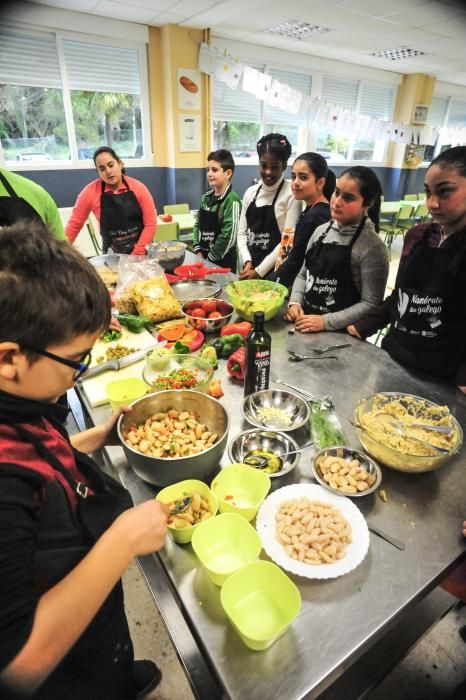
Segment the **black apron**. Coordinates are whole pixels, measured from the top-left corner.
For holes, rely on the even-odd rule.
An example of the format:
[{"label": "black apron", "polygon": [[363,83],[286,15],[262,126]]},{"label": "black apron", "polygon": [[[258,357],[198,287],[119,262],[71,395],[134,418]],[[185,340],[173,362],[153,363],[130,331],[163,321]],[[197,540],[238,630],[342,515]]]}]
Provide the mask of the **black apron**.
[{"label": "black apron", "polygon": [[[198,225],[198,229],[199,245],[204,256],[206,259],[217,238],[221,233],[221,214],[223,201],[231,188],[231,184],[221,201],[213,193],[210,200],[206,203],[210,210],[201,208],[199,212]],[[222,259],[214,261],[220,266],[229,267],[236,273],[237,254],[235,245],[226,254]]]},{"label": "black apron", "polygon": [[0,171],[0,180],[10,196],[0,196],[0,227],[11,226],[19,220],[24,219],[33,220],[44,224],[43,220],[34,208],[23,198],[18,196],[11,185]]},{"label": "black apron", "polygon": [[325,243],[324,239],[333,224],[332,220],[322,236],[310,247],[305,256],[306,280],[303,304],[304,313],[320,315],[339,311],[354,305],[360,301],[361,295],[354,282],[351,270],[351,256],[353,247],[365,225],[366,217],[363,217],[349,245],[341,245],[337,243]]},{"label": "black apron", "polygon": [[127,188],[126,192],[115,194],[110,191],[105,192],[105,182],[101,182],[102,190],[100,201],[101,210],[100,219],[100,230],[102,238],[102,249],[105,254],[110,247],[117,254],[130,254],[138,240],[144,226],[142,210],[133,191],[131,191],[127,182],[123,176],[122,181]]},{"label": "black apron", "polygon": [[271,253],[281,240],[281,232],[276,219],[274,206],[284,183],[284,179],[278,188],[271,204],[260,206],[256,206],[256,199],[263,185],[260,184],[253,199],[246,210],[246,219],[248,230],[248,248],[251,258],[253,268],[256,268],[264,259],[267,255]]},{"label": "black apron", "polygon": [[[37,439],[21,426],[15,425],[16,429],[23,438],[33,443],[40,456],[65,478],[77,495],[78,500],[77,521],[71,513],[68,499],[61,484],[56,481],[47,486],[46,496],[39,518],[38,537],[35,563],[38,589],[42,591],[47,590],[68,574],[82,559],[119,514],[133,505],[129,494],[120,484],[100,470],[86,454],[73,450],[78,467],[94,493],[89,495],[86,485],[74,481],[67,470],[51,452]],[[135,698],[134,681],[134,652],[124,609],[122,584],[120,580],[107,597],[91,622],[61,662],[33,696],[33,700],[119,700],[131,700]]]},{"label": "black apron", "polygon": [[451,234],[440,248],[431,248],[428,243],[432,227],[427,227],[421,240],[417,242],[410,253],[401,263],[396,280],[390,330],[381,345],[396,360],[404,365],[427,373],[438,378],[453,379],[460,364],[466,361],[466,318],[464,297],[465,293],[466,229]]}]

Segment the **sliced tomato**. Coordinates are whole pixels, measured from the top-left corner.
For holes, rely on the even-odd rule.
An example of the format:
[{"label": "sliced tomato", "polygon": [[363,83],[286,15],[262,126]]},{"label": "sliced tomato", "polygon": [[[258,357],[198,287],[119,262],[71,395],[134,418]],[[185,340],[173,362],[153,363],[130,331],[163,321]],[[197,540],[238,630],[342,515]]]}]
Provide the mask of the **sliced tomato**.
[{"label": "sliced tomato", "polygon": [[218,319],[223,317],[219,311],[214,311],[210,313],[209,312],[208,318],[211,319]]}]

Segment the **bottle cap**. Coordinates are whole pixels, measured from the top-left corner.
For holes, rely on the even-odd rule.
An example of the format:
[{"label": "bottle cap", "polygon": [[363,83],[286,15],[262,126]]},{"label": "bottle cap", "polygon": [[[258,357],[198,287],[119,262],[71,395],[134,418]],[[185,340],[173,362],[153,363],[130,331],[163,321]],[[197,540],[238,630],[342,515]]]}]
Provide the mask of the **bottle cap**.
[{"label": "bottle cap", "polygon": [[262,311],[255,311],[254,314],[254,322],[259,321],[264,321],[264,312]]}]

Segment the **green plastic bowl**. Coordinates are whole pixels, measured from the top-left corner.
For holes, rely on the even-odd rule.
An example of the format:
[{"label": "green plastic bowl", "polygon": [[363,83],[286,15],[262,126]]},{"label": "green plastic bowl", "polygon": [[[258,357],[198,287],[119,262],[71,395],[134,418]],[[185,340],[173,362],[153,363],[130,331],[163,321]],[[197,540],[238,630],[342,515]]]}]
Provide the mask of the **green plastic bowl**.
[{"label": "green plastic bowl", "polygon": [[211,484],[211,489],[218,501],[220,513],[230,512],[239,514],[249,521],[254,518],[259,507],[265,498],[271,487],[271,481],[268,475],[264,472],[240,463],[230,465],[222,469]]},{"label": "green plastic bowl", "polygon": [[117,379],[107,384],[106,389],[107,398],[113,411],[122,405],[129,405],[134,401],[141,398],[146,395],[148,390],[144,381],[138,378],[128,378],[124,379]]},{"label": "green plastic bowl", "polygon": [[[182,481],[169,486],[163,489],[157,494],[156,499],[164,503],[171,503],[177,499],[192,495],[193,490],[199,492],[201,497],[208,500],[213,519],[218,510],[218,505],[217,500],[207,485],[203,481],[192,479]],[[180,544],[185,544],[191,541],[194,532],[202,523],[198,523],[181,529],[172,526],[168,524],[168,530],[174,541]]]},{"label": "green plastic bowl", "polygon": [[222,587],[220,596],[222,605],[231,623],[245,644],[253,650],[261,651],[272,645],[285,631],[299,612],[301,607],[301,598],[298,588],[277,565],[266,561],[255,561],[230,576]]},{"label": "green plastic bowl", "polygon": [[213,583],[220,586],[224,583],[229,576],[239,569],[257,559],[261,550],[261,541],[255,529],[241,516],[235,513],[224,513],[202,523],[196,527],[192,537],[192,546],[202,566]]},{"label": "green plastic bowl", "polygon": [[[254,311],[264,311],[264,315],[265,321],[272,319],[279,311],[288,293],[288,289],[283,285],[267,280],[243,280],[228,284],[225,290],[229,299],[233,305],[236,312],[241,318],[253,322]],[[276,294],[272,299],[261,299],[257,296],[273,289]]]}]

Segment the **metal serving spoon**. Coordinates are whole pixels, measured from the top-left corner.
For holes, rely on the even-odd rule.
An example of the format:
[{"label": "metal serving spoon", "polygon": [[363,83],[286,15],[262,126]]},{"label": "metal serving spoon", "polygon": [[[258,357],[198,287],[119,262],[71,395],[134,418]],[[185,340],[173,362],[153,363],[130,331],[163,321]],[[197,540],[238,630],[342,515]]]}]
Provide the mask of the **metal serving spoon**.
[{"label": "metal serving spoon", "polygon": [[[406,437],[412,441],[422,444],[427,447],[431,449],[439,454],[446,455],[451,452],[447,449],[442,448],[431,444],[421,439],[412,436],[406,433],[400,425],[398,429],[395,425],[393,428],[393,432],[402,435],[406,435]],[[361,425],[357,423],[350,421],[353,426],[367,433],[369,436],[373,437],[369,431]]]},{"label": "metal serving spoon", "polygon": [[424,424],[420,423],[411,423],[405,426],[389,413],[382,412],[375,415],[374,418],[377,422],[388,425],[396,431],[402,430],[405,431],[410,428],[416,428],[428,430],[448,435],[454,432],[454,428],[450,426]]},{"label": "metal serving spoon", "polygon": [[298,362],[305,360],[324,360],[337,359],[337,356],[325,356],[325,357],[318,355],[308,356],[310,355],[302,355],[288,350],[289,356],[289,361]]},{"label": "metal serving spoon", "polygon": [[[267,458],[263,457],[259,455],[252,455],[244,458],[243,463],[244,463],[255,468],[259,468],[260,469],[266,466],[268,461]],[[275,454],[275,456],[280,458],[285,457],[292,454],[300,453],[305,449],[309,447],[314,445],[313,440],[296,449],[288,451],[284,453]]]}]

